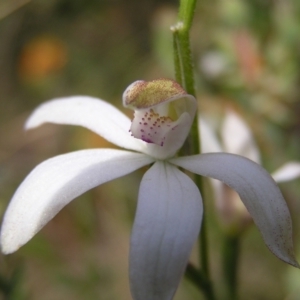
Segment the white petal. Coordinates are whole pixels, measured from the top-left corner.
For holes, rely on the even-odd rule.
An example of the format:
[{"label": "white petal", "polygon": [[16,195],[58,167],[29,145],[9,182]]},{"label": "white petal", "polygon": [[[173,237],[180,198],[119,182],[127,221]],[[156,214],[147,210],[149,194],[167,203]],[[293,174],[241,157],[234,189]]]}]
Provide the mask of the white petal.
[{"label": "white petal", "polygon": [[84,96],[72,96],[74,97],[61,98],[52,100],[41,105],[34,111],[27,121],[25,127],[29,129],[39,126],[47,122],[62,124],[77,125],[82,126],[91,130],[98,134],[110,142],[120,147],[137,151],[141,151],[146,144],[141,141],[133,138],[129,131],[131,124],[131,122],[129,118],[119,110],[112,105],[100,99]]},{"label": "white petal", "polygon": [[152,162],[152,159],[144,155],[120,150],[106,149],[97,149],[93,150],[84,150],[57,156],[46,161],[37,166],[27,177],[22,183],[15,193],[11,201],[5,214],[1,232],[1,243],[2,251],[7,254],[15,251],[29,240],[70,201],[92,188],[110,180],[123,176],[147,164]]},{"label": "white petal", "polygon": [[272,174],[271,174],[273,178],[276,182],[281,182],[290,181],[299,177],[300,177],[300,163],[298,162],[289,162],[284,165],[275,172]]},{"label": "white petal", "polygon": [[193,245],[199,233],[203,210],[201,197],[198,189],[191,179],[175,167],[167,163],[157,162],[152,167],[143,177],[140,188],[137,210],[132,233],[130,255],[130,273],[131,289],[134,300],[163,300],[172,299],[184,271]]},{"label": "white petal", "polygon": [[250,160],[243,157],[231,154],[221,153],[212,153],[172,159],[171,162],[190,171],[200,175],[207,176],[220,180],[238,192],[241,199],[247,208],[259,229],[267,246],[277,257],[290,264],[299,267],[297,262],[294,257],[292,235],[292,227],[290,214],[285,201],[280,191],[272,177],[260,166]]},{"label": "white petal", "polygon": [[[212,126],[211,126],[206,118],[199,115],[199,125],[200,139],[201,153],[208,153],[223,152],[223,150],[218,140],[216,135],[213,130]],[[209,179],[212,186],[214,194],[214,199],[216,203],[217,208],[220,208],[224,206],[224,202],[223,204],[224,198],[224,187],[223,183],[218,180],[213,179]]]},{"label": "white petal", "polygon": [[226,113],[225,119],[222,128],[221,134],[224,146],[225,153],[227,152],[244,156],[258,163],[260,162],[260,155],[258,149],[254,140],[251,132],[249,128],[246,124],[237,114],[230,110],[229,109]]},{"label": "white petal", "polygon": [[201,153],[203,153],[222,152],[223,150],[215,134],[205,118],[201,117],[199,117],[199,129],[201,141]]}]

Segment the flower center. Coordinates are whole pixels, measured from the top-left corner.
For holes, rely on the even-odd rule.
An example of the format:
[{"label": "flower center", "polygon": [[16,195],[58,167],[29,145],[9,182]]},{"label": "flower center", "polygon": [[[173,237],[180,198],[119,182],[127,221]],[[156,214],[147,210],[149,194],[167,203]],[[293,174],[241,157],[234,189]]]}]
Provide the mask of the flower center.
[{"label": "flower center", "polygon": [[170,131],[174,130],[177,126],[176,122],[173,121],[170,117],[166,116],[161,116],[152,109],[145,110],[135,111],[134,116],[130,130],[131,134],[136,138],[140,139],[148,143],[153,143],[160,146],[163,146],[167,135]]}]

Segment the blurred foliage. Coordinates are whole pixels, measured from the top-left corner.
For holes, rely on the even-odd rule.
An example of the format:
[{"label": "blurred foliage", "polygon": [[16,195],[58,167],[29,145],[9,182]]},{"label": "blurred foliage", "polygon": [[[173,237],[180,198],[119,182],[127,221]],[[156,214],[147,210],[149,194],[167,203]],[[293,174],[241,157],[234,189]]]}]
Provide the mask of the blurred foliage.
[{"label": "blurred foliage", "polygon": [[[101,1],[93,0],[3,0],[0,4],[0,170],[0,209],[2,213],[17,186],[35,165],[49,157],[76,149],[113,146],[85,129],[48,125],[24,134],[22,130],[25,119],[33,108],[44,101],[56,97],[79,94],[95,96],[108,100],[121,108],[121,93],[133,80],[173,77],[172,39],[169,27],[176,21],[177,1],[147,0],[132,1],[120,0]],[[296,0],[199,0],[191,34],[199,104],[202,113],[210,116],[216,126],[220,125],[226,107],[231,107],[240,113],[252,129],[263,156],[263,164],[270,172],[289,160],[300,160],[300,34],[300,2]],[[0,288],[3,292],[2,299],[130,299],[127,271],[127,261],[130,231],[135,209],[138,187],[143,170],[105,185],[85,194],[62,210],[34,239],[15,254],[0,258]],[[265,247],[257,231],[254,227],[244,235],[239,273],[239,292],[241,300],[260,299],[299,299],[299,272],[277,260]],[[220,229],[212,201],[208,207],[212,274],[221,297],[224,289],[220,272]],[[287,201],[294,221],[296,248],[300,253],[300,223],[297,217],[300,212],[300,185],[297,181],[280,185]],[[197,291],[184,279],[175,299],[200,299]]]}]

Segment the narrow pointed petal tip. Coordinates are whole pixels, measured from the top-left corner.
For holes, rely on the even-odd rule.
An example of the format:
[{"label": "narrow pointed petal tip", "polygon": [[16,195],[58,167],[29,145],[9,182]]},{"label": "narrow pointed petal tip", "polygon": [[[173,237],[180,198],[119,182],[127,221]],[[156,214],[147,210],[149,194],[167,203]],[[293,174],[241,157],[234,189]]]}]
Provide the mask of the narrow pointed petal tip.
[{"label": "narrow pointed petal tip", "polygon": [[284,165],[275,172],[272,174],[271,174],[273,178],[277,183],[282,182],[290,181],[296,179],[300,177],[300,163],[298,162],[289,162]]},{"label": "narrow pointed petal tip", "polygon": [[109,149],[94,149],[92,150],[83,150],[54,157],[45,161],[36,167],[25,179],[15,193],[5,213],[1,231],[0,242],[3,253],[8,254],[14,252],[28,241],[67,204],[74,199],[85,192],[101,184],[130,173],[143,166],[154,161],[146,155],[119,150]]},{"label": "narrow pointed petal tip", "polygon": [[136,215],[132,232],[129,263],[131,291],[134,300],[171,300],[175,293],[186,266],[192,247],[196,240],[199,234],[203,211],[202,202],[199,190],[190,178],[175,167],[166,163],[160,162],[156,162],[147,172],[143,177],[140,188]]},{"label": "narrow pointed petal tip", "polygon": [[219,180],[235,190],[239,195],[261,233],[265,243],[272,253],[285,262],[298,268],[300,268],[294,254],[291,217],[286,203],[280,191],[272,177],[259,165],[248,159],[237,155],[225,153],[212,153],[172,159],[171,162],[192,172],[200,175],[214,178]]}]

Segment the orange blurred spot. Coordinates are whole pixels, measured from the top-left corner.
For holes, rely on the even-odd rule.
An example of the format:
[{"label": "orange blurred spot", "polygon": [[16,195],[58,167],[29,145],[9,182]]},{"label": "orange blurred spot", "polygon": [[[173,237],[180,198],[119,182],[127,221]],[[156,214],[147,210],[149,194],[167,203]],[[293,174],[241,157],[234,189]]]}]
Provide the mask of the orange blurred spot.
[{"label": "orange blurred spot", "polygon": [[262,59],[261,55],[258,50],[257,46],[253,37],[250,33],[245,30],[241,30],[236,34],[234,42],[238,60],[240,65],[241,71],[247,83],[250,84],[254,83],[258,78],[262,70]]},{"label": "orange blurred spot", "polygon": [[23,48],[21,52],[20,57],[18,68],[19,75],[24,78],[33,80],[40,79],[48,75],[58,71],[63,68],[66,64],[68,57],[67,49],[65,44],[57,38],[53,37],[46,37],[44,36],[35,38],[27,43]]}]

